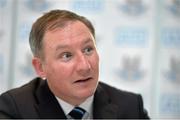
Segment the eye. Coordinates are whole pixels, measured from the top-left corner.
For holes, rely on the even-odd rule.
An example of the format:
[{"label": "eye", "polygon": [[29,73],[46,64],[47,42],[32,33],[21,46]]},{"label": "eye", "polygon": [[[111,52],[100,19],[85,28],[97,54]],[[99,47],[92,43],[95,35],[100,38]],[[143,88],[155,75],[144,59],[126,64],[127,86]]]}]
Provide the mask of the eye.
[{"label": "eye", "polygon": [[62,52],[61,59],[66,62],[67,61],[68,61],[72,58],[72,54],[69,52],[64,52],[63,54]]},{"label": "eye", "polygon": [[92,47],[88,47],[84,49],[84,53],[87,55],[91,55],[93,51],[94,48]]}]

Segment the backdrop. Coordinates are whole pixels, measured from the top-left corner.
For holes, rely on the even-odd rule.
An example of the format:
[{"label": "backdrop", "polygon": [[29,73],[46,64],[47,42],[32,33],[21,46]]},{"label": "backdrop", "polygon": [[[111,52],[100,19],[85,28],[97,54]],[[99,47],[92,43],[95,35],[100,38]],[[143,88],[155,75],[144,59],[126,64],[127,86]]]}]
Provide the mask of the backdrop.
[{"label": "backdrop", "polygon": [[52,9],[64,9],[71,10],[85,16],[90,19],[95,27],[96,31],[97,48],[100,55],[100,80],[118,88],[142,94],[145,106],[152,118],[180,118],[180,56],[179,52],[180,46],[180,0],[0,0],[0,93],[12,88],[20,86],[30,81],[36,75],[32,67],[31,62],[32,55],[29,48],[28,39],[29,33],[33,22],[45,12]]}]

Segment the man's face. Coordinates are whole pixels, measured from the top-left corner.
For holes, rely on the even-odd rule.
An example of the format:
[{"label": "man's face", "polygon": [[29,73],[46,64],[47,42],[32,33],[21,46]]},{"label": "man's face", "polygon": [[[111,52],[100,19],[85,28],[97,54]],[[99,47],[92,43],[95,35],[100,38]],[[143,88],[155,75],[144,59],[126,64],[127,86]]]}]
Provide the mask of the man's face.
[{"label": "man's face", "polygon": [[46,78],[47,78],[48,84],[51,90],[55,95],[64,100],[70,103],[75,105],[83,102],[86,98],[90,96],[94,93],[97,86],[99,73],[99,59],[98,54],[96,50],[94,37],[86,26],[81,22],[77,21],[75,22],[71,22],[67,24],[64,28],[58,28],[54,30],[45,32],[44,41],[43,45],[44,49],[44,54],[45,58],[42,64],[43,71]]}]

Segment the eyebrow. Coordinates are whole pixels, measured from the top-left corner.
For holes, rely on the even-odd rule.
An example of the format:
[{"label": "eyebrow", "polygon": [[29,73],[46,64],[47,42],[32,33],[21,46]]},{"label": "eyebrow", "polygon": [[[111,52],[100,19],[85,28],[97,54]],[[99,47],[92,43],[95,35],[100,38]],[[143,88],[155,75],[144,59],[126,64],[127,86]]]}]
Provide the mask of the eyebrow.
[{"label": "eyebrow", "polygon": [[83,44],[87,44],[91,42],[92,42],[94,41],[90,38],[86,39],[83,43]]},{"label": "eyebrow", "polygon": [[68,45],[59,45],[56,47],[56,51],[60,50],[58,49],[63,49],[68,47]]},{"label": "eyebrow", "polygon": [[[60,50],[58,49],[63,49],[68,48],[69,45],[63,44],[65,45],[59,45],[56,47],[56,51]],[[94,41],[90,38],[87,39],[81,44],[85,45],[83,44],[87,44]]]}]

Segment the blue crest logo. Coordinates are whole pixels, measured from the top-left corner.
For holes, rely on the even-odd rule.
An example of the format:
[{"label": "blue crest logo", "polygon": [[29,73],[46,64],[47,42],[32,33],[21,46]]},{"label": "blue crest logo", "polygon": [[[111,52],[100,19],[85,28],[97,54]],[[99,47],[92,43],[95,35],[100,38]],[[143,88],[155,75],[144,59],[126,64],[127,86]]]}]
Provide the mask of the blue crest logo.
[{"label": "blue crest logo", "polygon": [[168,3],[167,7],[166,7],[169,12],[173,15],[177,17],[180,17],[180,0],[172,0]]},{"label": "blue crest logo", "polygon": [[176,115],[180,117],[180,94],[172,93],[174,94],[170,93],[165,93],[161,95],[159,100],[160,108],[160,112],[161,114],[172,115]]},{"label": "blue crest logo", "polygon": [[71,5],[73,10],[75,11],[87,13],[94,13],[101,12],[103,10],[104,6],[104,1],[102,0],[73,0]]},{"label": "blue crest logo", "polygon": [[145,76],[145,72],[141,67],[141,61],[140,57],[137,56],[129,58],[131,57],[128,56],[126,56],[122,58],[122,64],[121,62],[122,66],[121,69],[116,72],[119,77],[124,80],[131,81],[135,81],[143,79]]},{"label": "blue crest logo", "polygon": [[179,83],[180,85],[180,60],[176,59],[175,57],[171,57],[169,65],[169,70],[168,71],[164,73],[165,78],[170,81],[176,84],[177,83]]},{"label": "blue crest logo", "polygon": [[48,8],[50,4],[50,3],[46,1],[48,0],[27,0],[26,3],[27,6],[30,10],[40,12],[45,10],[48,9]]},{"label": "blue crest logo", "polygon": [[115,33],[114,37],[115,36],[116,45],[122,46],[125,47],[130,47],[128,46],[135,47],[145,47],[147,45],[148,37],[148,32],[146,28],[132,27],[120,27],[122,28],[117,28],[117,31],[116,29],[114,33]]},{"label": "blue crest logo", "polygon": [[137,16],[141,15],[147,11],[147,7],[146,6],[143,2],[142,0],[125,0],[125,3],[123,4],[118,5],[118,7],[123,13],[133,16]]},{"label": "blue crest logo", "polygon": [[180,28],[175,28],[177,27],[173,28],[175,27],[168,27],[166,28],[162,28],[161,33],[161,39],[162,45],[164,45],[166,47],[170,47],[179,48],[180,44]]}]

